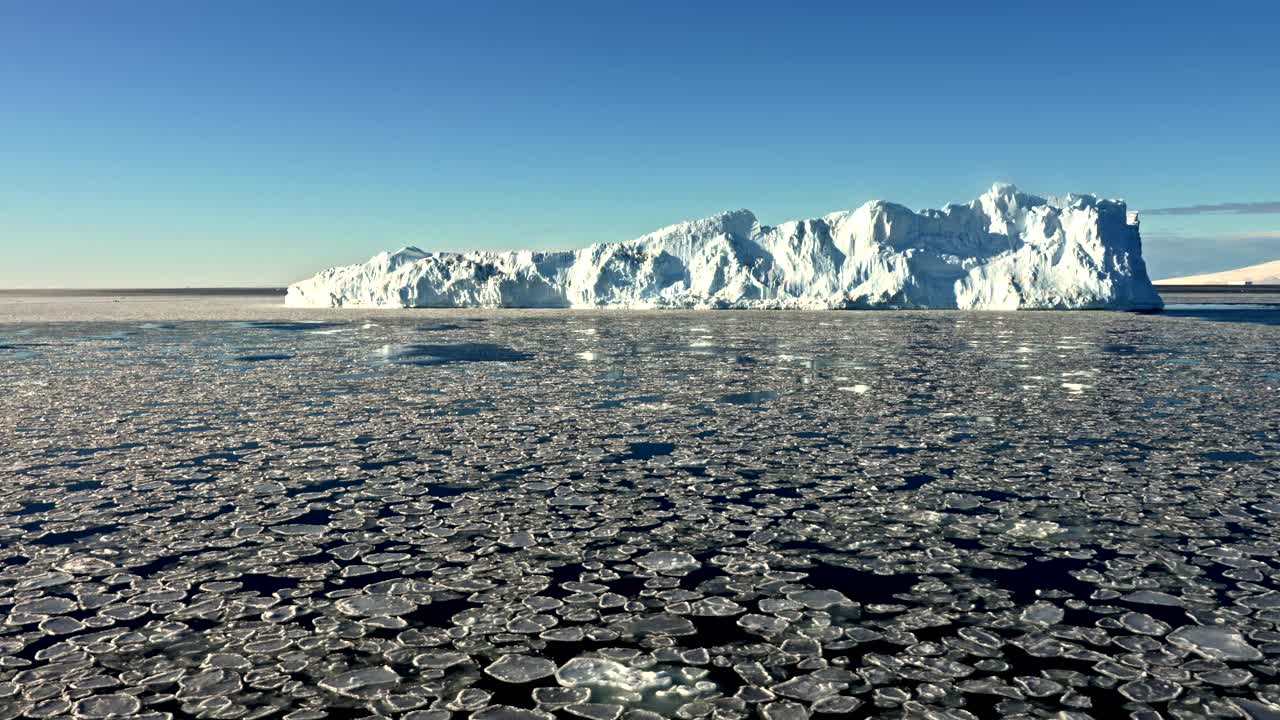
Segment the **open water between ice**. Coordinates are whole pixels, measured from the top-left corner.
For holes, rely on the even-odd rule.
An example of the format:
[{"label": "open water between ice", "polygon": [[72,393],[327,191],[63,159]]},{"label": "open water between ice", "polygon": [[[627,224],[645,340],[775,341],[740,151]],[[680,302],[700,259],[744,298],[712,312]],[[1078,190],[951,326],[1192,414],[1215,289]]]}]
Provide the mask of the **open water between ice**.
[{"label": "open water between ice", "polygon": [[328,315],[322,320],[6,323],[0,335],[0,716],[264,718],[523,718],[1184,717],[1275,717],[1280,708],[1280,332],[1264,307],[1164,314],[454,312]]}]

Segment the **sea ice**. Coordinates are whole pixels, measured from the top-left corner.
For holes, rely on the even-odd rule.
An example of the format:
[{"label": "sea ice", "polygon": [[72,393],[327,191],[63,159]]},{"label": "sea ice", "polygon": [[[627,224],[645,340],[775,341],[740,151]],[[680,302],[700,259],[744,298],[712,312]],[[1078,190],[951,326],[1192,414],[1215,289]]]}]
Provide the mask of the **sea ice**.
[{"label": "sea ice", "polygon": [[587,688],[592,690],[592,702],[653,708],[672,707],[696,698],[700,694],[714,688],[712,684],[695,681],[692,677],[676,672],[636,669],[617,661],[601,657],[578,657],[567,662],[554,674],[558,683],[566,688]]},{"label": "sea ice", "polygon": [[503,682],[510,683],[526,683],[545,677],[553,676],[556,672],[556,664],[550,660],[519,654],[509,654],[503,656],[484,669],[486,673]]},{"label": "sea ice", "polygon": [[89,719],[126,718],[134,716],[141,709],[141,703],[138,698],[131,695],[121,694],[108,694],[91,696],[77,701],[73,707],[72,712],[76,717]]},{"label": "sea ice", "polygon": [[365,688],[393,684],[399,681],[400,677],[394,670],[384,665],[365,667],[353,670],[323,679],[319,683],[320,687],[342,695],[353,695]]},{"label": "sea ice", "polygon": [[699,567],[700,563],[689,553],[676,551],[654,551],[635,559],[636,564],[649,570],[656,572],[676,574],[685,574]]},{"label": "sea ice", "polygon": [[1188,625],[1174,631],[1167,636],[1169,643],[1191,651],[1202,657],[1213,660],[1223,660],[1250,661],[1263,659],[1262,653],[1248,643],[1240,633],[1227,627]]},{"label": "sea ice", "polygon": [[[662,324],[638,313],[424,313],[391,314],[377,327],[325,337],[294,329],[189,322],[159,338],[81,341],[119,328],[82,323],[40,328],[44,366],[0,367],[15,391],[0,393],[1,466],[13,491],[0,504],[0,716],[65,717],[103,712],[88,698],[123,695],[140,699],[139,720],[183,716],[313,720],[355,713],[417,720],[528,717],[712,720],[794,716],[1043,717],[1264,716],[1280,699],[1273,673],[1280,653],[1280,563],[1276,562],[1274,406],[1259,389],[1280,369],[1270,335],[1255,328],[1113,313],[1054,316],[949,313],[701,314],[714,346],[690,349],[689,315]],[[426,365],[367,364],[371,348],[431,342]],[[216,358],[239,347],[294,356],[291,367],[232,367]],[[619,678],[574,679],[572,660],[556,682],[544,673],[572,657],[603,664]],[[1057,378],[1091,384],[1092,403],[1063,403]],[[475,346],[522,348],[522,359],[484,359]],[[838,390],[859,380],[875,387],[860,397]],[[599,329],[588,337],[565,329],[569,321]],[[588,364],[571,355],[589,346],[599,357]],[[1212,377],[1218,390],[1192,390]]]}]

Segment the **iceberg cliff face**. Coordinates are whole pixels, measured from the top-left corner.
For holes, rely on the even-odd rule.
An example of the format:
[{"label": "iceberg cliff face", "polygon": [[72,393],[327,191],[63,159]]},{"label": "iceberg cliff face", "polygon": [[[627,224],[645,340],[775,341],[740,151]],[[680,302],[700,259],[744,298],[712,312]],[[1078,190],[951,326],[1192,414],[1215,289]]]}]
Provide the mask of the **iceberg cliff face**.
[{"label": "iceberg cliff face", "polygon": [[428,253],[412,248],[377,255],[364,264],[332,268],[289,287],[285,304],[306,307],[578,307],[832,309],[836,308],[1085,309],[1149,310],[1162,307],[1142,260],[1139,231],[1124,203],[1080,194],[1050,200],[1018,192],[1010,185],[997,185],[973,202],[917,213],[899,205],[875,200],[853,211],[766,227],[746,209],[673,225],[631,241],[597,244],[577,251]]}]

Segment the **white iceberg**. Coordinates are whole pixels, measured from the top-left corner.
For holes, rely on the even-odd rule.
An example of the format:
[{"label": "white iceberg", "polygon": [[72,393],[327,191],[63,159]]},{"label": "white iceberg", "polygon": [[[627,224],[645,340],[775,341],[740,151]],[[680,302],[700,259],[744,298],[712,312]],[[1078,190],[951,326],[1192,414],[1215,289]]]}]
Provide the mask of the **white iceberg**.
[{"label": "white iceberg", "polygon": [[597,244],[577,251],[429,253],[411,247],[378,255],[363,264],[332,268],[288,287],[286,305],[303,307],[553,307],[825,309],[895,308],[1156,310],[1163,307],[1144,266],[1137,218],[1123,202],[1079,195],[1048,199],[1022,193],[1009,185],[997,185],[973,202],[917,213],[901,205],[879,201],[814,219],[763,227],[750,211],[740,210],[670,226],[631,241]]}]

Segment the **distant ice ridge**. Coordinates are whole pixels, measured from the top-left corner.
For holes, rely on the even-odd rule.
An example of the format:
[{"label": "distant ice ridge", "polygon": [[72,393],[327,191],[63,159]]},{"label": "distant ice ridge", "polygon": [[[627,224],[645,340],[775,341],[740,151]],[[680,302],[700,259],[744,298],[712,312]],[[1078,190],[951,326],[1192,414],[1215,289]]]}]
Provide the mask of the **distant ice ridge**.
[{"label": "distant ice ridge", "polygon": [[596,244],[578,251],[430,253],[411,247],[379,254],[363,264],[331,268],[289,287],[285,304],[302,307],[547,307],[828,309],[943,308],[998,310],[1033,309],[1098,309],[1151,310],[1163,307],[1142,260],[1138,223],[1123,202],[1078,195],[1047,199],[1019,192],[1012,185],[998,184],[973,202],[918,212],[881,200],[819,218],[763,227],[750,211],[739,210],[667,227],[631,241]]}]

